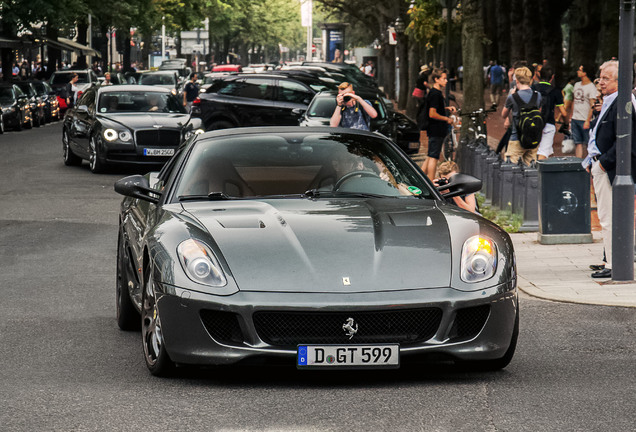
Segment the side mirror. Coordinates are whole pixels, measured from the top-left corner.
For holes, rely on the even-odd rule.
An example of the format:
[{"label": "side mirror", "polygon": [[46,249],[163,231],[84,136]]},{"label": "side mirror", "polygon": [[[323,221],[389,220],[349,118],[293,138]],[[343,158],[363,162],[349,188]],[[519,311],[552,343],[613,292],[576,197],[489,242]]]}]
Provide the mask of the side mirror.
[{"label": "side mirror", "polygon": [[150,188],[149,183],[147,178],[141,175],[132,175],[119,180],[114,185],[114,190],[118,193],[122,195],[147,201],[152,203],[157,204],[161,196],[161,192]]},{"label": "side mirror", "polygon": [[84,114],[88,114],[89,111],[88,106],[84,105],[79,105],[77,108],[77,113]]},{"label": "side mirror", "polygon": [[451,177],[449,183],[437,187],[437,191],[449,191],[442,194],[443,198],[451,198],[455,196],[466,195],[480,191],[483,184],[481,180],[470,175],[458,173]]},{"label": "side mirror", "polygon": [[306,110],[307,109],[299,108],[295,108],[290,112],[295,116],[299,116],[303,115],[303,114]]}]

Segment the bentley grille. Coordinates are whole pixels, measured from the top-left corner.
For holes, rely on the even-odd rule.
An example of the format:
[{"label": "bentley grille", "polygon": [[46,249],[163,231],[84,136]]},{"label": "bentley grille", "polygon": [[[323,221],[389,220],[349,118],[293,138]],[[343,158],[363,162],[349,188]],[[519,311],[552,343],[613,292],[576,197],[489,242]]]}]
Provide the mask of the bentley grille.
[{"label": "bentley grille", "polygon": [[[293,347],[299,344],[338,344],[349,343],[353,344],[370,343],[399,343],[405,345],[423,342],[434,336],[440,324],[442,316],[442,310],[437,308],[424,308],[426,309],[382,311],[344,312],[256,312],[253,317],[255,327],[260,339],[271,345]],[[350,338],[342,327],[352,317],[357,325],[358,330],[354,336]]]},{"label": "bentley grille", "polygon": [[181,138],[181,132],[177,130],[171,130],[154,129],[150,130],[141,130],[136,132],[136,140],[137,146],[144,147],[176,147],[180,144]]}]

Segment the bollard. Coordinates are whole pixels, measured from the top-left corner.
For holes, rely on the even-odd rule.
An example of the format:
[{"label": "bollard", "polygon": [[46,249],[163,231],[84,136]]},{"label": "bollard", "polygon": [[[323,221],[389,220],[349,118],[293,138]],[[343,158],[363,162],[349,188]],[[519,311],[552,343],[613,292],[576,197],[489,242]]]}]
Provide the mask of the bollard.
[{"label": "bollard", "polygon": [[475,144],[473,158],[472,163],[472,167],[473,176],[479,179],[483,179],[483,175],[484,175],[482,167],[482,156],[487,153],[488,147],[484,144],[482,140],[477,140]]},{"label": "bollard", "polygon": [[487,174],[488,165],[486,160],[490,153],[490,148],[486,145],[480,139],[480,146],[477,154],[478,156],[478,169],[477,173],[479,174],[479,178],[485,181]]},{"label": "bollard", "polygon": [[499,173],[500,182],[499,183],[499,208],[502,210],[512,211],[513,194],[513,190],[514,182],[513,184],[514,169],[520,170],[516,165],[511,162],[508,156],[506,160],[501,163]]},{"label": "bollard", "polygon": [[501,208],[501,191],[499,190],[499,186],[501,183],[501,165],[503,161],[498,153],[494,152],[497,156],[497,163],[493,165],[492,173],[492,177],[490,179],[490,184],[492,188],[492,205]]},{"label": "bollard", "polygon": [[518,164],[514,164],[513,175],[514,176],[513,183],[513,200],[512,211],[514,214],[518,214],[523,215],[523,208],[525,192],[525,175],[524,177],[525,166],[521,158],[519,158]]},{"label": "bollard", "polygon": [[498,197],[499,193],[498,188],[498,183],[499,169],[501,162],[500,155],[493,151],[492,150],[488,158],[488,169],[489,173],[487,178],[488,182],[488,192],[490,199],[491,205],[498,207]]},{"label": "bollard", "polygon": [[539,227],[538,218],[538,200],[539,196],[538,191],[538,173],[535,160],[524,171],[525,189],[524,187],[523,223],[519,230],[521,232],[533,232],[538,231]]},{"label": "bollard", "polygon": [[459,144],[460,151],[458,164],[461,172],[471,175],[473,175],[472,170],[472,161],[474,154],[475,147],[476,141],[468,141],[466,137],[462,137]]}]

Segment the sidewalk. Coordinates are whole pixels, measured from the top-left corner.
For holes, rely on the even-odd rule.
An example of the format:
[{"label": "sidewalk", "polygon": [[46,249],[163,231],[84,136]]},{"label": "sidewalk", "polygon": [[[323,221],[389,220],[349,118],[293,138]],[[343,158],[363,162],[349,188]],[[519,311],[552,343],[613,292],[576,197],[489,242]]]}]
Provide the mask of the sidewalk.
[{"label": "sidewalk", "polygon": [[613,282],[609,279],[592,279],[589,264],[600,264],[603,252],[603,247],[600,231],[592,231],[594,242],[589,244],[544,245],[537,242],[537,233],[516,233],[510,234],[515,248],[517,262],[518,282],[519,289],[528,295],[553,301],[611,306],[636,307],[636,282],[628,283]]}]

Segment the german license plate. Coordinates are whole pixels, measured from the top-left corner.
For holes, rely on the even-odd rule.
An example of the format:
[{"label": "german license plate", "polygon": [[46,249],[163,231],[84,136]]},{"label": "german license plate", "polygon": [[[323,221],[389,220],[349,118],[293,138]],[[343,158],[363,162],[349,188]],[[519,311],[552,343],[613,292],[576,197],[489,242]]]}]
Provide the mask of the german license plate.
[{"label": "german license plate", "polygon": [[299,345],[297,351],[297,367],[302,369],[319,368],[398,368],[400,363],[399,360],[399,345],[395,344],[391,345]]},{"label": "german license plate", "polygon": [[170,156],[174,155],[175,150],[171,148],[167,149],[148,148],[144,148],[144,155],[147,156]]}]

